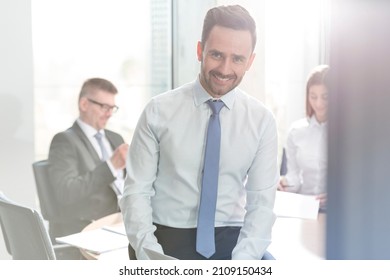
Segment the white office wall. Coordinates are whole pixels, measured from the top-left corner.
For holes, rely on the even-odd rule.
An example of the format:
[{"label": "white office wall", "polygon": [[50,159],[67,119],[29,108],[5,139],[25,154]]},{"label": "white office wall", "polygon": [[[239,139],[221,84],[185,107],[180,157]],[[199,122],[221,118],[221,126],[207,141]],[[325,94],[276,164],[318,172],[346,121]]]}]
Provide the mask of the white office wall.
[{"label": "white office wall", "polygon": [[[35,194],[35,187],[31,165],[34,158],[34,133],[33,128],[34,124],[33,99],[32,45],[31,22],[31,4],[29,0],[6,0],[0,2],[0,36],[1,40],[0,47],[0,118],[1,122],[0,129],[1,133],[0,142],[0,191],[12,199],[22,204],[32,207],[36,207]],[[2,233],[0,233],[0,259],[10,259],[4,245]]]}]

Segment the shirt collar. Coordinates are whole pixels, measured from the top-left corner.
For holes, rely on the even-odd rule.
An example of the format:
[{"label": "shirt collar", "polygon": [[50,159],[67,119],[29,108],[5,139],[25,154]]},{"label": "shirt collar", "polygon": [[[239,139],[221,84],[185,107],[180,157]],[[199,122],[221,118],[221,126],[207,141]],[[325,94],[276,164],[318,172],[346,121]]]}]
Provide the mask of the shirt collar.
[{"label": "shirt collar", "polygon": [[[204,103],[211,99],[212,99],[212,97],[203,87],[200,82],[199,77],[198,77],[195,82],[194,91],[194,98],[195,106],[199,106]],[[225,94],[220,98],[224,103],[226,107],[230,110],[232,109],[235,100],[236,94],[236,88],[234,88],[234,89]]]},{"label": "shirt collar", "polygon": [[327,121],[322,123],[319,123],[314,114],[309,118],[309,122],[310,126],[325,127],[327,126]]},{"label": "shirt collar", "polygon": [[90,138],[95,136],[97,132],[99,132],[105,136],[104,129],[98,131],[93,127],[83,121],[79,118],[78,117],[77,122],[78,124],[86,136]]}]

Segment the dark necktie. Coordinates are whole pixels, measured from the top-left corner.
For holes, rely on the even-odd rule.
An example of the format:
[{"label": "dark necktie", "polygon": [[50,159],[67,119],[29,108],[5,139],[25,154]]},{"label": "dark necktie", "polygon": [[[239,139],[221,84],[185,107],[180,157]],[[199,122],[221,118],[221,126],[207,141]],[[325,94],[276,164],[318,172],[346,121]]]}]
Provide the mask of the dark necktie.
[{"label": "dark necktie", "polygon": [[225,104],[221,101],[215,101],[209,100],[208,103],[212,110],[212,114],[209,121],[207,135],[204,162],[202,186],[198,218],[197,230],[196,249],[198,253],[208,258],[215,253],[214,227],[215,225],[215,215],[218,187],[219,165],[220,150],[221,130],[219,118],[219,112]]}]

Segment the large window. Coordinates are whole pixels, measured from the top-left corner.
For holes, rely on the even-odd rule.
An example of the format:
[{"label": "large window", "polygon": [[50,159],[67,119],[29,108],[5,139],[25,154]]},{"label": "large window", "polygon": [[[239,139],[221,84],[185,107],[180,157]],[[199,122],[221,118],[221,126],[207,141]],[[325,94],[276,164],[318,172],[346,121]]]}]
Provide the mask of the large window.
[{"label": "large window", "polygon": [[111,80],[118,88],[117,104],[121,108],[109,121],[108,127],[122,134],[127,141],[131,140],[132,133],[142,109],[151,96],[171,88],[171,6],[169,0],[138,1],[134,0],[67,0],[33,0],[32,6],[35,88],[35,149],[37,158],[45,158],[52,138],[54,134],[69,127],[78,116],[77,98],[83,81],[91,77],[101,77]]},{"label": "large window", "polygon": [[264,100],[273,111],[277,119],[279,134],[279,143],[280,151],[285,143],[288,129],[292,122],[305,116],[305,98],[307,77],[312,68],[319,64],[328,64],[328,43],[329,13],[328,0],[265,0],[264,27],[264,37],[260,36],[265,42],[264,62],[265,66],[265,93]]}]

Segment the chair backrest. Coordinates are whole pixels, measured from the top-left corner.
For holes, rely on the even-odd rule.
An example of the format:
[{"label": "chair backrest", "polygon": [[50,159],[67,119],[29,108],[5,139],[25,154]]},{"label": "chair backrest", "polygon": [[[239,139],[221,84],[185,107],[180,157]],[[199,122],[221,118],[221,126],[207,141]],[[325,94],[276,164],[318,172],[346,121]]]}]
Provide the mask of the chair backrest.
[{"label": "chair backrest", "polygon": [[[8,239],[5,233],[5,229],[3,223],[1,219],[1,215],[0,217],[0,228],[3,234],[3,238],[6,246],[7,252],[11,255],[12,255]],[[6,201],[8,199],[1,191],[0,194],[0,201]]]},{"label": "chair backrest", "polygon": [[45,220],[49,221],[54,220],[60,216],[59,213],[58,207],[56,202],[57,200],[54,194],[54,191],[50,184],[50,181],[48,175],[48,170],[49,164],[48,160],[43,160],[32,163],[32,165],[34,174],[37,191],[40,204],[41,213]]},{"label": "chair backrest", "polygon": [[0,216],[3,233],[9,252],[14,260],[56,260],[54,249],[40,213],[33,209],[19,205],[3,197],[0,200]]}]

